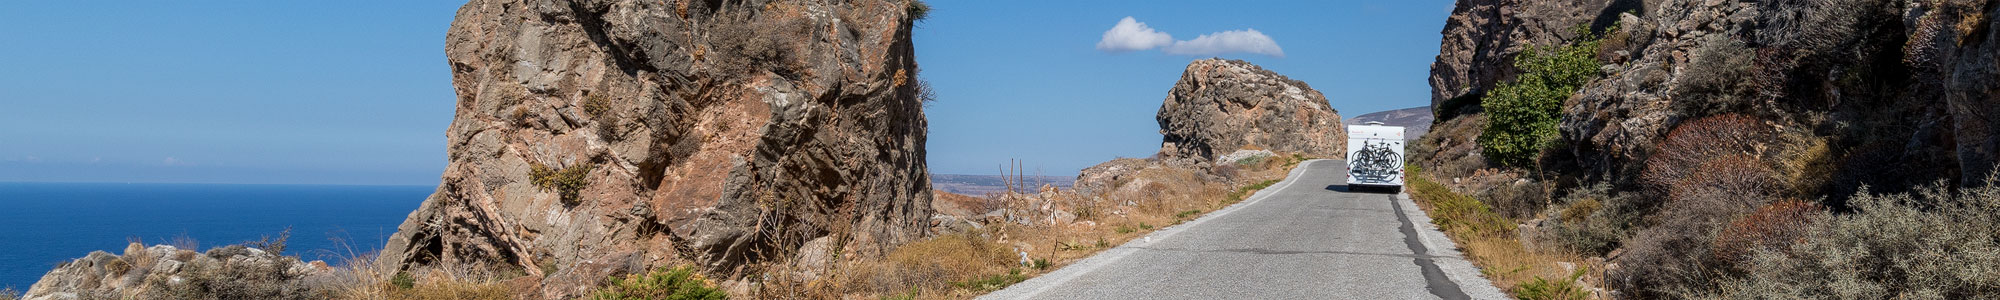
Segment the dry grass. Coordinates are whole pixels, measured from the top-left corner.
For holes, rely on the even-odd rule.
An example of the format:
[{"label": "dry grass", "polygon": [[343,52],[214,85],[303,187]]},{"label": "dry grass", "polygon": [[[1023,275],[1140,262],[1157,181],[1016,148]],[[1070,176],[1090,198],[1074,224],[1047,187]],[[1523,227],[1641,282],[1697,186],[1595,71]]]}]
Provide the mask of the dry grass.
[{"label": "dry grass", "polygon": [[[1198,171],[1156,167],[1136,172],[1128,181],[1114,184],[1112,190],[1096,195],[1079,195],[1072,191],[1021,191],[992,195],[980,201],[947,195],[939,199],[981,214],[997,208],[1007,213],[1006,220],[993,220],[980,228],[944,234],[900,246],[887,253],[884,259],[853,258],[835,262],[823,269],[814,270],[776,261],[770,274],[816,272],[822,276],[805,276],[763,282],[764,289],[783,291],[747,296],[751,298],[946,299],[969,299],[1054,270],[1156,230],[1193,219],[1236,202],[1273,183],[1306,158],[1298,156],[1277,156],[1255,164],[1238,166],[1236,180],[1245,181],[1240,184],[1211,182]],[[1075,218],[1065,222],[1051,215],[1055,211],[1071,212]]]},{"label": "dry grass", "polygon": [[[502,280],[524,276],[518,272],[496,271],[490,268],[461,265],[428,267],[406,272],[396,272],[393,266],[379,264],[372,253],[355,253],[350,247],[345,265],[335,269],[333,275],[321,288],[329,291],[334,299],[360,300],[410,299],[513,299],[512,294]],[[397,277],[408,278],[407,286],[398,286]]]},{"label": "dry grass", "polygon": [[[1413,199],[1431,217],[1434,224],[1458,245],[1467,259],[1473,262],[1492,283],[1517,297],[1522,297],[1523,291],[1538,291],[1554,283],[1561,284],[1573,277],[1589,286],[1601,285],[1603,276],[1601,263],[1591,262],[1582,256],[1560,248],[1531,249],[1519,239],[1514,222],[1496,213],[1478,199],[1458,194],[1422,175],[1420,169],[1412,168],[1408,173],[1408,189]],[[1601,298],[1605,296],[1592,293],[1586,298]]]}]

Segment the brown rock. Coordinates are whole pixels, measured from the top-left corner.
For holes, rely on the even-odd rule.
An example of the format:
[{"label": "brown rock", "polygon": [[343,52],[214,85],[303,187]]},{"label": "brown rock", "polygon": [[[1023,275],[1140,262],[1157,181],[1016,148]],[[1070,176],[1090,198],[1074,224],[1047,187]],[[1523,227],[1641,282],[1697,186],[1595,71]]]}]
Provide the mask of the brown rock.
[{"label": "brown rock", "polygon": [[1259,148],[1279,152],[1338,158],[1344,155],[1345,132],[1341,124],[1341,117],[1331,108],[1324,95],[1305,84],[1240,60],[1205,59],[1191,62],[1160,108],[1157,117],[1163,137],[1161,157],[1167,163],[1184,166],[1206,166],[1219,156],[1247,148]]},{"label": "brown rock", "polygon": [[915,80],[917,72],[904,1],[707,2],[703,1],[546,1],[474,0],[461,8],[447,35],[446,51],[458,96],[456,116],[447,133],[449,163],[440,188],[413,213],[390,240],[380,260],[403,269],[445,263],[493,263],[518,266],[532,275],[547,276],[540,291],[549,298],[577,294],[582,286],[615,273],[659,267],[674,261],[696,261],[713,274],[735,276],[744,265],[782,258],[804,242],[841,231],[843,252],[868,256],[923,235],[932,210],[924,160],[925,122]]},{"label": "brown rock", "polygon": [[1607,18],[1629,9],[1643,10],[1649,6],[1639,2],[1658,2],[1629,0],[1458,0],[1441,33],[1440,52],[1431,68],[1432,106],[1441,121],[1457,115],[1459,109],[1477,104],[1477,96],[1494,87],[1496,83],[1511,79],[1520,72],[1513,65],[1513,57],[1530,46],[1556,44],[1577,38],[1572,29],[1579,24],[1589,24],[1601,27],[1609,24]]}]

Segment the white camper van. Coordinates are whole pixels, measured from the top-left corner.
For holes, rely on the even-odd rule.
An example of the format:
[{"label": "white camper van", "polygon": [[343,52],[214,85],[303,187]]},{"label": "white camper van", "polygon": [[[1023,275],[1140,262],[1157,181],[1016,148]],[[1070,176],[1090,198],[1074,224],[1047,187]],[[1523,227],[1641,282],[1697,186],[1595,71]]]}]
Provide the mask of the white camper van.
[{"label": "white camper van", "polygon": [[1404,158],[1404,127],[1394,126],[1383,126],[1381,122],[1368,122],[1363,125],[1349,126],[1347,130],[1348,136],[1346,155],[1348,166],[1347,182],[1350,188],[1384,188],[1397,191],[1403,186]]}]

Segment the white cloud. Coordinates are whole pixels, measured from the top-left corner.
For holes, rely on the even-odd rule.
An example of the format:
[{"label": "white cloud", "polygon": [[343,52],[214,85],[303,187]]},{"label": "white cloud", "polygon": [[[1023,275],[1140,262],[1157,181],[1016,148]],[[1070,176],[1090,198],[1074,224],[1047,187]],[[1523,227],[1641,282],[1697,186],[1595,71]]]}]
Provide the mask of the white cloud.
[{"label": "white cloud", "polygon": [[1124,52],[1146,50],[1166,46],[1174,42],[1171,35],[1154,30],[1145,24],[1137,21],[1129,16],[1122,19],[1112,28],[1104,33],[1102,38],[1096,46],[1097,49],[1110,52]]},{"label": "white cloud", "polygon": [[1284,57],[1283,49],[1271,38],[1254,29],[1241,30],[1226,31],[1210,34],[1202,35],[1192,40],[1176,42],[1162,49],[1166,54],[1185,55],[1216,55],[1230,53],[1246,53],[1267,55],[1277,57]]},{"label": "white cloud", "polygon": [[1177,55],[1206,56],[1236,53],[1259,54],[1283,58],[1284,53],[1281,47],[1270,37],[1254,29],[1234,30],[1202,35],[1192,40],[1175,41],[1170,34],[1158,31],[1129,16],[1122,19],[1112,28],[1104,32],[1103,36],[1096,48],[1103,51],[1115,53],[1159,49],[1166,54]]}]

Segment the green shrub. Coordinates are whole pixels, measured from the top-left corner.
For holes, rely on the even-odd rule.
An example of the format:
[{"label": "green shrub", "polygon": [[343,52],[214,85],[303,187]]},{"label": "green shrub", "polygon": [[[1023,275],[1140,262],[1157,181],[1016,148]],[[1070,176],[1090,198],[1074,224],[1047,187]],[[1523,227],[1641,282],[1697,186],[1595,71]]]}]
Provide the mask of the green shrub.
[{"label": "green shrub", "polygon": [[1569,277],[1562,280],[1551,280],[1538,276],[1534,277],[1531,281],[1520,283],[1511,290],[1518,299],[1529,300],[1559,299],[1574,300],[1588,299],[1589,293],[1584,287],[1578,284],[1578,280],[1587,273],[1587,268],[1578,268]]},{"label": "green shrub", "polygon": [[1032,267],[1038,270],[1047,270],[1053,264],[1044,258],[1035,258],[1032,263]]},{"label": "green shrub", "polygon": [[1190,216],[1198,215],[1203,212],[1199,210],[1189,210],[1180,212],[1175,215],[1177,219],[1184,219]]},{"label": "green shrub", "polygon": [[573,166],[557,169],[552,169],[545,165],[537,163],[531,166],[530,178],[533,183],[541,188],[558,192],[563,203],[567,205],[574,205],[580,203],[580,191],[588,184],[586,176],[593,168],[588,165]]},{"label": "green shrub", "polygon": [[416,282],[414,277],[409,272],[398,272],[391,278],[390,283],[395,287],[406,290],[414,288]]},{"label": "green shrub", "polygon": [[665,268],[644,274],[633,274],[623,278],[612,278],[611,284],[593,295],[593,299],[606,300],[645,299],[674,299],[678,300],[709,299],[726,299],[728,295],[698,274],[690,267],[678,267],[674,268]]},{"label": "green shrub", "polygon": [[1483,155],[1502,165],[1519,167],[1531,164],[1541,150],[1554,142],[1557,132],[1557,124],[1561,116],[1561,104],[1585,84],[1599,75],[1600,64],[1595,57],[1600,37],[1589,37],[1568,45],[1547,47],[1532,47],[1515,57],[1515,66],[1523,71],[1514,81],[1497,85],[1481,102],[1490,120],[1478,139]]},{"label": "green shrub", "polygon": [[1137,231],[1131,227],[1122,225],[1115,228],[1115,232],[1122,234],[1131,233]]},{"label": "green shrub", "polygon": [[1153,226],[1143,222],[1139,224],[1139,229],[1144,230],[1149,230],[1155,227]]}]

